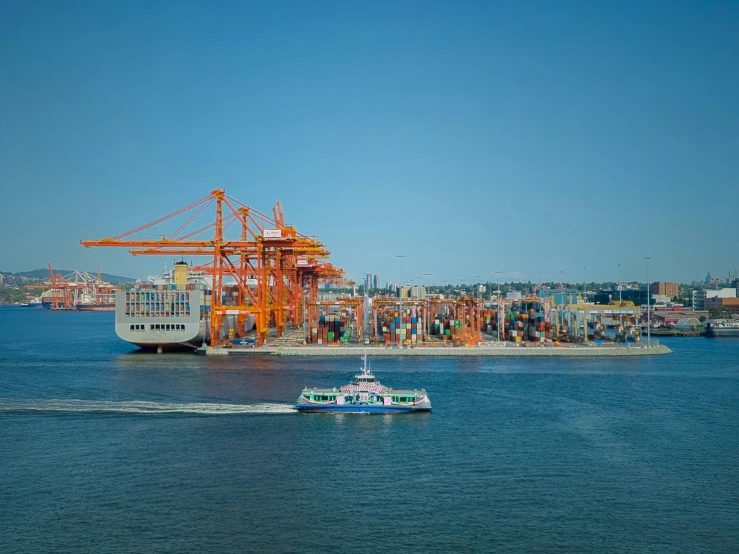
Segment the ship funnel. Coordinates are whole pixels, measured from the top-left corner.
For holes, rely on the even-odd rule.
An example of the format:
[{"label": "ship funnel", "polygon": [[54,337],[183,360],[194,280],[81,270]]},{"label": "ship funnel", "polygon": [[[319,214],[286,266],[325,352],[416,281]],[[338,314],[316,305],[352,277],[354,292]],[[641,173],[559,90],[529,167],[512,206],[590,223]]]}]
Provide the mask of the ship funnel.
[{"label": "ship funnel", "polygon": [[188,264],[182,261],[178,262],[174,265],[174,285],[186,285],[188,276]]}]

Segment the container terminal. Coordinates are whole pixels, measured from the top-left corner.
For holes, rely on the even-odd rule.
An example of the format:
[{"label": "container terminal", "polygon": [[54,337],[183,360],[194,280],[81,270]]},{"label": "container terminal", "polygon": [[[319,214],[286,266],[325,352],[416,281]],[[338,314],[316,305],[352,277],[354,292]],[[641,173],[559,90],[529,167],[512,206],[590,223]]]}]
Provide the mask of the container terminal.
[{"label": "container terminal", "polygon": [[44,291],[26,306],[33,307],[41,307],[56,311],[66,311],[70,310],[83,311],[115,311],[115,293],[119,288],[102,280],[99,269],[96,276],[84,271],[76,270],[65,275],[54,272],[51,263],[48,264],[49,278],[48,282],[40,284],[23,285],[26,290],[40,289]]},{"label": "container terminal", "polygon": [[[412,296],[401,286],[398,296],[342,296],[323,301],[318,293],[320,285],[353,285],[343,270],[328,262],[330,252],[324,244],[286,223],[279,201],[269,215],[257,211],[216,189],[199,200],[153,222],[116,236],[80,241],[84,247],[126,247],[132,255],[151,255],[183,259],[161,276],[115,292],[115,328],[118,336],[140,347],[161,351],[187,348],[210,354],[273,353],[316,355],[356,355],[356,347],[389,354],[417,355],[494,354],[506,351],[505,355],[536,350],[540,352],[610,354],[617,351],[634,355],[669,353],[665,346],[640,343],[640,308],[627,301],[595,306],[571,297],[567,303],[553,304],[551,299],[528,295],[518,300],[497,299],[495,303],[474,297]],[[216,217],[204,225],[197,220],[212,209]],[[204,257],[204,262],[190,267],[183,258]],[[177,230],[163,235],[159,229],[168,221]],[[159,239],[141,238],[141,233],[152,232],[155,226]],[[228,229],[235,237],[226,238]]]}]

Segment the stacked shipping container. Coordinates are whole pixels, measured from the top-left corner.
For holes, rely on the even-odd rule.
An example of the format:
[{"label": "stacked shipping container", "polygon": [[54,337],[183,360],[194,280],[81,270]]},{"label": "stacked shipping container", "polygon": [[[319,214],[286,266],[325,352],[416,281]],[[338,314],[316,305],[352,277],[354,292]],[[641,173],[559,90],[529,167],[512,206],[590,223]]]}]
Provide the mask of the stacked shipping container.
[{"label": "stacked shipping container", "polygon": [[378,313],[378,331],[381,332],[385,345],[408,344],[417,344],[423,341],[424,327],[424,319],[420,317],[416,308],[414,306],[403,310],[403,315],[399,311],[387,309]]},{"label": "stacked shipping container", "polygon": [[347,344],[350,337],[351,327],[348,323],[348,317],[345,313],[335,315],[320,315],[318,325],[311,328],[310,339],[310,343],[321,345],[341,343]]},{"label": "stacked shipping container", "polygon": [[543,315],[536,315],[533,309],[528,313],[522,313],[515,315],[509,312],[506,317],[506,339],[519,343],[530,341],[541,343],[551,339],[551,323],[544,321]]}]

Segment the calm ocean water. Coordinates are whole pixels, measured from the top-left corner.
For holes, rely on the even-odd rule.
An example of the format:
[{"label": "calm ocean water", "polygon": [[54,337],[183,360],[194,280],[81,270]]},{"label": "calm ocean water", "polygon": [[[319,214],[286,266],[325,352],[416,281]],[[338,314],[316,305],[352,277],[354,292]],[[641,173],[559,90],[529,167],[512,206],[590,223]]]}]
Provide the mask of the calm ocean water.
[{"label": "calm ocean water", "polygon": [[376,359],[371,365],[381,381],[391,387],[426,387],[434,406],[431,415],[292,414],[290,408],[303,386],[344,384],[360,364],[360,359],[205,358],[186,354],[142,354],[115,337],[112,313],[54,313],[44,310],[0,307],[0,552],[390,552],[739,552],[739,340],[677,339],[665,341],[676,353],[649,359]]}]

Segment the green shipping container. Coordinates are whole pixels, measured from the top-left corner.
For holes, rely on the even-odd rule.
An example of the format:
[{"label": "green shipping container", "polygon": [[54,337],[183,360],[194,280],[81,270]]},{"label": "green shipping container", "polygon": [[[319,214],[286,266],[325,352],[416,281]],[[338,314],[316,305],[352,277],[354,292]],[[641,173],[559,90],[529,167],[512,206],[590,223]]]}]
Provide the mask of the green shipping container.
[{"label": "green shipping container", "polygon": [[334,338],[334,332],[328,332],[328,338],[329,340],[333,340]]}]

